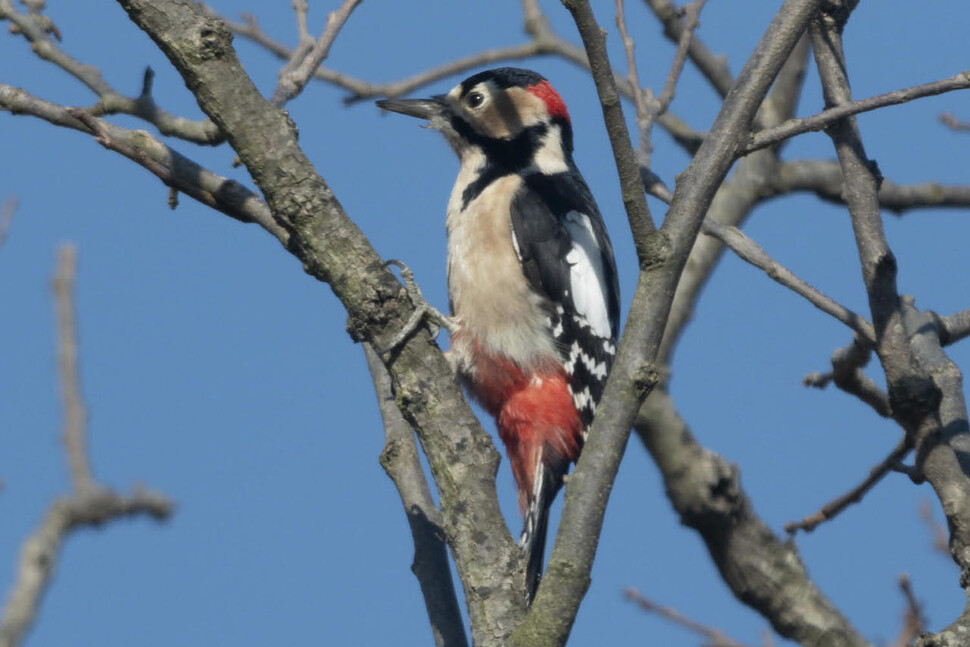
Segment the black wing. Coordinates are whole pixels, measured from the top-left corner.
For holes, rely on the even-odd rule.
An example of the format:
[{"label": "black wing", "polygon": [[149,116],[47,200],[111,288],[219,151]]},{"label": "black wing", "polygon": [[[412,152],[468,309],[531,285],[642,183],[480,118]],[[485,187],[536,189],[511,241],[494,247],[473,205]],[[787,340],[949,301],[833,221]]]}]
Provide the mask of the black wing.
[{"label": "black wing", "polygon": [[564,365],[571,378],[570,388],[585,431],[591,422],[595,408],[601,396],[614,355],[619,322],[619,291],[613,251],[601,216],[589,190],[577,170],[551,175],[531,174],[524,177],[524,183],[513,200],[511,210],[512,232],[524,273],[533,289],[548,300],[551,331],[560,348]]}]

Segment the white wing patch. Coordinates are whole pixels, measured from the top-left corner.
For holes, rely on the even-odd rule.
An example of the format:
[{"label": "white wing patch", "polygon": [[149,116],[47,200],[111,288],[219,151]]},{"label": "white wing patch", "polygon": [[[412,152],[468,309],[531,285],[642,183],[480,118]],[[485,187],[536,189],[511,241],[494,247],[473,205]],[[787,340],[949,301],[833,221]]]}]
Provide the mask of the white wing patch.
[{"label": "white wing patch", "polygon": [[608,339],[612,336],[606,297],[608,288],[602,263],[602,252],[596,240],[589,217],[577,211],[572,211],[565,217],[565,225],[572,241],[572,247],[565,257],[570,266],[570,283],[577,312],[584,317],[591,330],[599,337]]}]

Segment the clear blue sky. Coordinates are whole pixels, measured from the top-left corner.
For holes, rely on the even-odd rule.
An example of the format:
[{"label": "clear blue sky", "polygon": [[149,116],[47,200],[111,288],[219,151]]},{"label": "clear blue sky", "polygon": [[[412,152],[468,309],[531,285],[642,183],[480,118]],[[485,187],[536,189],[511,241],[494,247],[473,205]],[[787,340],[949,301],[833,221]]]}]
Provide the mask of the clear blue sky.
[{"label": "clear blue sky", "polygon": [[[174,213],[166,205],[167,189],[147,172],[80,134],[0,112],[0,198],[15,193],[22,201],[0,259],[0,478],[0,584],[7,589],[22,538],[35,527],[49,502],[68,487],[62,451],[49,281],[56,244],[73,240],[80,248],[79,298],[83,385],[91,415],[91,447],[96,475],[122,490],[142,481],[178,500],[177,515],[164,527],[142,519],[73,535],[28,645],[170,646],[175,645],[426,645],[431,639],[417,584],[409,570],[412,546],[397,494],[377,463],[383,435],[360,348],[349,340],[341,304],[261,229],[238,223],[183,198]],[[846,329],[733,257],[727,257],[707,289],[676,357],[671,390],[700,441],[737,463],[757,510],[776,531],[857,482],[898,440],[899,430],[844,394],[804,389],[801,376],[827,367],[830,353],[851,338]],[[444,307],[444,207],[458,165],[442,140],[403,116],[382,116],[370,102],[345,108],[341,91],[316,83],[290,105],[304,147],[343,204],[383,256],[408,261],[430,300]],[[754,645],[768,623],[732,599],[695,533],[680,526],[645,451],[633,441],[617,480],[587,598],[576,623],[572,645],[693,646],[699,639],[635,608],[620,597],[627,585]],[[895,584],[898,573],[909,572],[935,630],[956,616],[963,603],[956,566],[934,552],[917,506],[933,492],[893,474],[859,506],[797,542],[813,577],[868,638],[891,640],[899,628],[903,603]],[[370,81],[390,81],[481,49],[523,42],[519,4],[505,0],[491,3],[364,3],[350,20],[326,64]],[[862,2],[845,35],[850,75],[857,98],[948,76],[965,68],[970,4],[946,0],[916,9],[907,1]],[[779,260],[845,305],[867,311],[846,211],[805,196],[774,200],[756,211],[746,231]],[[860,118],[869,153],[893,181],[970,183],[970,137],[952,134],[935,121],[944,109],[970,120],[968,94],[950,94]],[[69,53],[100,68],[115,88],[136,95],[145,64],[156,69],[156,97],[167,110],[198,117],[200,112],[172,67],[115,3],[49,2]],[[944,315],[968,307],[967,213],[921,211],[885,221],[899,263],[901,289]],[[556,59],[524,62],[550,78],[568,103],[576,129],[577,162],[591,185],[614,237],[626,304],[635,274],[634,258],[593,86],[583,73]],[[699,34],[738,70],[780,2],[709,2]],[[24,41],[5,32],[0,37],[0,80],[62,104],[91,105],[93,95],[61,71],[33,57]],[[673,53],[639,2],[627,8],[645,81],[658,87]],[[713,92],[688,68],[672,109],[699,130],[709,125],[717,105]],[[270,34],[293,41],[290,2],[222,1],[211,5],[231,14],[254,12]],[[237,49],[259,87],[271,92],[279,62],[240,39]],[[227,147],[204,151],[176,141],[172,146],[211,168],[249,182]],[[656,171],[670,183],[688,160],[663,134],[656,135]],[[832,158],[827,137],[813,133],[788,146],[786,157]],[[510,472],[504,462],[498,477],[503,506],[516,533],[519,526]],[[810,74],[799,113],[805,116],[822,108],[817,76]],[[576,39],[565,9],[551,1],[545,6],[556,29]],[[621,64],[610,3],[600,3],[599,20],[610,30],[612,59]],[[319,33],[331,3],[315,3],[310,30]],[[965,368],[970,365],[966,342],[951,353]],[[420,93],[442,92],[461,79],[452,78]]]}]

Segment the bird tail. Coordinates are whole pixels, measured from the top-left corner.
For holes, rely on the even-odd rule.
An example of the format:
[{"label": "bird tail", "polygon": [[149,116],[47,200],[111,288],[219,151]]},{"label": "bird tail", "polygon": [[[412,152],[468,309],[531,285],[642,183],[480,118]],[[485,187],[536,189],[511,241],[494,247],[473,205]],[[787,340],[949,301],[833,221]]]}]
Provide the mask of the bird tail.
[{"label": "bird tail", "polygon": [[548,525],[550,508],[556,495],[563,484],[562,472],[545,464],[540,458],[536,469],[533,493],[524,520],[523,528],[519,544],[527,556],[526,579],[526,601],[531,605],[541,579]]}]

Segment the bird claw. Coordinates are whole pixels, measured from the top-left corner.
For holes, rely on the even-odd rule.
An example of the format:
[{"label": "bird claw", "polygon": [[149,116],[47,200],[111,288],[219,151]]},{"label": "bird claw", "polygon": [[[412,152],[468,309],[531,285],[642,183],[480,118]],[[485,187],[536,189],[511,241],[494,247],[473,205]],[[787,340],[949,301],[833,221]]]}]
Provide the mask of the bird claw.
[{"label": "bird claw", "polygon": [[387,346],[376,351],[380,354],[385,354],[398,348],[415,332],[422,323],[426,323],[430,330],[432,339],[436,339],[442,327],[446,329],[453,334],[459,329],[458,319],[446,316],[427,302],[414,278],[413,271],[404,263],[394,258],[383,263],[385,268],[392,265],[399,268],[405,290],[415,309],[408,320]]}]

